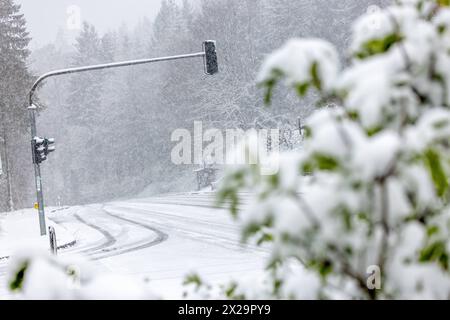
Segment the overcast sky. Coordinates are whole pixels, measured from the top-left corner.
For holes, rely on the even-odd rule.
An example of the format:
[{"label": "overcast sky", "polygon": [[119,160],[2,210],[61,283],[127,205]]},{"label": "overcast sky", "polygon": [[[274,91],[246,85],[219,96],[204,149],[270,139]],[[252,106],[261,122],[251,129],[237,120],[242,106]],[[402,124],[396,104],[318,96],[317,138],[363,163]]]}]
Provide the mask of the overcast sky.
[{"label": "overcast sky", "polygon": [[54,40],[57,32],[59,28],[72,29],[76,28],[78,15],[84,20],[94,24],[101,33],[120,26],[123,22],[132,27],[145,16],[153,19],[158,12],[160,6],[161,0],[37,0],[16,0],[15,2],[22,5],[22,11],[25,15],[28,23],[28,29],[33,39],[31,44],[31,48],[35,48]]}]

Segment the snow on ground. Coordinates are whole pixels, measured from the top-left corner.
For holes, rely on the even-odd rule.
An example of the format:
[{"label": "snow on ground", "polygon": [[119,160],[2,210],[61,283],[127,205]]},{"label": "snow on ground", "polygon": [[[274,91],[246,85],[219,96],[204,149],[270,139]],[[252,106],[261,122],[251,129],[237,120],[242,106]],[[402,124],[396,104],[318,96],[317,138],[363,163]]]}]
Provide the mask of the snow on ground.
[{"label": "snow on ground", "polygon": [[[49,242],[48,237],[41,237],[40,234],[38,212],[37,210],[29,209],[8,213],[1,222],[0,241],[0,259],[4,259],[12,254],[17,249],[32,244],[36,247],[47,248],[49,247]],[[67,246],[72,244],[75,240],[71,232],[62,226],[57,224],[46,218],[47,228],[52,225],[55,229],[58,246]],[[48,208],[48,212],[55,210],[52,208]]]},{"label": "snow on ground", "polygon": [[[76,240],[76,245],[60,251],[59,256],[78,254],[89,258],[98,270],[131,277],[139,281],[148,280],[154,291],[166,298],[180,298],[183,291],[182,283],[186,275],[192,271],[198,272],[210,282],[224,282],[233,277],[252,277],[263,270],[268,253],[263,249],[252,246],[245,246],[240,243],[238,228],[226,209],[214,207],[213,193],[181,193],[149,198],[75,207],[51,213],[47,216],[60,230],[68,230]],[[5,276],[0,273],[0,289]],[[30,228],[39,227],[36,220]],[[25,243],[30,240],[25,238],[20,240]]]},{"label": "snow on ground", "polygon": [[[6,281],[7,269],[9,258],[17,250],[29,247],[34,250],[38,248],[49,249],[49,240],[48,236],[40,236],[39,220],[37,210],[31,209],[27,209],[4,214],[2,215],[0,234],[0,300],[5,298],[8,294],[6,288]],[[76,241],[72,232],[63,226],[56,223],[47,218],[46,223],[47,227],[54,226],[57,239],[57,243],[58,247],[70,247],[76,245]],[[50,217],[56,209],[52,208],[47,208]],[[70,212],[71,208],[66,210]]]}]

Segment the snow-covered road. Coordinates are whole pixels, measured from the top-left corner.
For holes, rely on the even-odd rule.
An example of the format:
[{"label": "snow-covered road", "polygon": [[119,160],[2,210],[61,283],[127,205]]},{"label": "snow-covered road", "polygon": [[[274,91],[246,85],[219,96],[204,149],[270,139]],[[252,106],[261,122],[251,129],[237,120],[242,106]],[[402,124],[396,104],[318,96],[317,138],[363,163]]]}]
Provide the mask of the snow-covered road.
[{"label": "snow-covered road", "polygon": [[[238,227],[225,209],[215,207],[213,193],[189,193],[187,194],[174,194],[158,197],[76,207],[50,214],[49,218],[73,234],[77,242],[76,246],[60,251],[60,255],[75,253],[89,257],[99,270],[130,276],[140,280],[145,279],[160,292],[167,296],[175,298],[180,297],[182,281],[188,272],[197,271],[211,281],[224,281],[231,277],[245,277],[261,271],[268,253],[258,247],[242,245],[239,240]],[[0,268],[7,262],[0,262]]]}]

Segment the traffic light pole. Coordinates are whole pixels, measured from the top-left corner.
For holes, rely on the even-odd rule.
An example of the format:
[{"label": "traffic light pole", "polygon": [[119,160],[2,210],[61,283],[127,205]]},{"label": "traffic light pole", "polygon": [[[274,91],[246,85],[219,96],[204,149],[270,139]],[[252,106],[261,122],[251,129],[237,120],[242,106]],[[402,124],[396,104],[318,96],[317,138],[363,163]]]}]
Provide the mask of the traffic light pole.
[{"label": "traffic light pole", "polygon": [[[35,157],[34,144],[32,144],[32,154],[35,176],[35,184],[37,196],[37,200],[39,216],[40,232],[42,236],[46,234],[46,228],[45,217],[43,196],[42,187],[42,182],[41,175],[40,164],[35,161]],[[30,119],[31,127],[31,136],[32,142],[37,135],[37,129],[36,124],[35,113],[37,108],[31,104],[29,108]]]},{"label": "traffic light pole", "polygon": [[36,91],[40,84],[45,80],[52,77],[85,72],[124,67],[133,66],[160,62],[193,58],[203,57],[206,74],[212,75],[218,72],[216,49],[214,41],[205,41],[203,44],[203,51],[196,53],[156,58],[135,60],[95,65],[58,70],[47,73],[38,78],[33,85],[29,93],[29,110],[31,126],[32,151],[35,176],[35,180],[39,215],[40,231],[42,236],[46,234],[46,229],[44,203],[40,165],[36,160],[33,140],[37,137],[36,114],[38,108],[33,102],[33,98]]}]

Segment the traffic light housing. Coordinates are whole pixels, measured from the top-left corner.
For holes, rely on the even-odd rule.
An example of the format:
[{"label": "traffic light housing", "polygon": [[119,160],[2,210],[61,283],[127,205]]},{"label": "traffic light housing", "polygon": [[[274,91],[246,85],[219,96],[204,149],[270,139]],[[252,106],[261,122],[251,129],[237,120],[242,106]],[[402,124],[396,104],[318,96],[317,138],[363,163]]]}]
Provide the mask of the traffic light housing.
[{"label": "traffic light housing", "polygon": [[209,75],[213,75],[217,73],[218,73],[219,69],[218,68],[218,64],[216,48],[216,42],[211,40],[208,40],[203,42],[203,49],[205,53],[204,59],[205,73]]},{"label": "traffic light housing", "polygon": [[46,138],[34,137],[32,140],[32,145],[33,163],[38,164],[40,164],[46,160],[48,155],[56,150],[55,146],[52,145],[55,143],[55,140],[51,138]]}]

